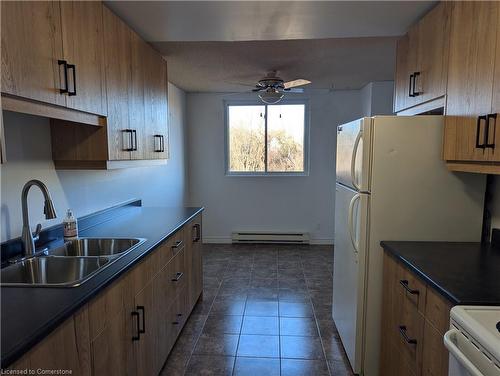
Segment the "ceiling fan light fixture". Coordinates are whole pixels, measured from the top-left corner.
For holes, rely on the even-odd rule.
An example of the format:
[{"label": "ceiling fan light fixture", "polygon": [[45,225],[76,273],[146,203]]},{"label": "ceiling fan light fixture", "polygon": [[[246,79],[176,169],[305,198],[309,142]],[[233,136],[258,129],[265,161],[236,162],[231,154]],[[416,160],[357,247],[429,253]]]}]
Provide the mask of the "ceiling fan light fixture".
[{"label": "ceiling fan light fixture", "polygon": [[260,99],[265,103],[268,104],[275,104],[279,102],[283,97],[284,93],[279,91],[275,89],[270,88],[265,91],[258,94]]}]

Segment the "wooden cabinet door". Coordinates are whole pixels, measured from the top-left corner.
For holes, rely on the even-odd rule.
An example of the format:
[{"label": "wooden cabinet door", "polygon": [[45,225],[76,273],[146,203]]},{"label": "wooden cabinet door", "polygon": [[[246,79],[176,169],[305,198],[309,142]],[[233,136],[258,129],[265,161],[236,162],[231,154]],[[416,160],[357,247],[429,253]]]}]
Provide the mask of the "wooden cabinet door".
[{"label": "wooden cabinet door", "polygon": [[103,6],[104,30],[104,46],[107,101],[107,110],[108,152],[110,160],[127,160],[131,158],[131,152],[127,150],[133,146],[132,134],[125,131],[129,128],[129,110],[130,62],[131,62],[130,39],[131,36],[129,27],[107,8]]},{"label": "wooden cabinet door", "polygon": [[408,61],[409,58],[408,53],[410,48],[408,35],[406,35],[401,38],[397,41],[396,60],[395,85],[394,100],[394,112],[398,112],[406,108],[407,98],[409,98],[410,72],[409,74]]},{"label": "wooden cabinet door", "polygon": [[113,317],[104,328],[91,343],[92,355],[92,375],[131,375],[136,373],[136,369],[134,349],[132,339],[134,328],[131,313],[132,309],[128,310],[123,309],[115,315]]},{"label": "wooden cabinet door", "polygon": [[450,48],[447,93],[447,103],[446,114],[450,115],[475,117],[488,114],[491,110],[496,40],[496,26],[498,22],[498,6],[493,2],[457,2],[453,4],[450,38]]},{"label": "wooden cabinet door", "polygon": [[[66,95],[67,107],[95,114],[107,115],[106,104],[103,41],[103,6],[101,2],[91,1],[62,1],[60,4],[64,59],[74,65],[74,69],[68,69],[69,90],[77,95]],[[76,82],[72,81],[75,73]]]},{"label": "wooden cabinet door", "polygon": [[10,369],[55,369],[71,370],[71,375],[84,376],[91,376],[91,358],[87,309],[85,308],[68,319],[53,332],[31,350],[12,366]]},{"label": "wooden cabinet door", "polygon": [[134,333],[139,335],[139,339],[134,341],[136,351],[137,367],[137,374],[144,375],[158,375],[165,359],[159,359],[158,352],[159,341],[165,339],[160,337],[159,325],[161,318],[158,311],[158,306],[155,302],[155,294],[154,292],[155,278],[146,285],[144,289],[135,296],[135,311],[138,316],[134,316],[138,321],[134,324],[136,332]]},{"label": "wooden cabinet door", "polygon": [[446,94],[450,29],[451,7],[451,3],[445,2],[441,2],[420,21],[418,31],[419,35],[418,40],[418,58],[417,67],[419,74],[417,78],[417,89],[420,93],[421,102],[425,102],[440,97]]},{"label": "wooden cabinet door", "polygon": [[20,1],[1,1],[1,54],[2,58],[1,87],[2,92],[51,104],[66,105],[66,97],[60,94],[61,83],[59,77],[59,70],[58,59],[63,59],[63,50],[61,30],[61,18],[59,2],[42,1],[38,2],[30,1],[26,2]]},{"label": "wooden cabinet door", "polygon": [[145,88],[145,116],[147,125],[145,129],[146,149],[147,159],[164,159],[168,158],[168,147],[169,143],[168,136],[168,110],[167,87],[167,68],[165,60],[155,51],[150,46],[145,55],[144,64],[146,65]]},{"label": "wooden cabinet door", "polygon": [[146,84],[145,80],[147,72],[147,53],[150,46],[138,36],[135,32],[131,31],[131,83],[129,93],[129,120],[130,128],[136,132],[137,145],[136,150],[131,153],[131,159],[150,159],[147,149],[146,128],[149,126],[145,118],[145,96]]},{"label": "wooden cabinet door", "polygon": [[187,244],[188,246],[186,250],[186,268],[189,274],[188,283],[188,305],[189,311],[193,308],[202,292],[203,288],[202,242],[201,240],[202,232],[202,218],[200,214],[196,218],[189,222],[187,230]]},{"label": "wooden cabinet door", "polygon": [[409,45],[408,54],[408,61],[407,65],[408,73],[407,72],[408,78],[408,95],[406,99],[405,107],[407,108],[412,107],[422,102],[423,98],[420,94],[413,94],[415,92],[421,91],[421,74],[418,76],[413,78],[413,86],[412,95],[409,95],[410,83],[411,75],[415,76],[420,71],[419,64],[419,58],[420,50],[419,52],[420,42],[420,31],[421,27],[419,23],[417,23],[410,28],[408,32]]},{"label": "wooden cabinet door", "polygon": [[422,375],[427,376],[448,376],[448,360],[449,352],[445,347],[443,341],[443,333],[441,333],[437,330],[428,322],[426,322],[424,332],[423,360],[422,365]]},{"label": "wooden cabinet door", "polygon": [[477,118],[491,112],[495,57],[496,37],[496,26],[498,22],[498,5],[493,2],[457,2],[452,4],[452,13],[450,39],[450,49],[448,73],[446,114],[451,116],[445,120],[444,143],[444,160],[461,161],[483,161],[488,160],[488,152],[483,148],[476,146],[477,140],[482,144],[484,139],[485,121]]}]

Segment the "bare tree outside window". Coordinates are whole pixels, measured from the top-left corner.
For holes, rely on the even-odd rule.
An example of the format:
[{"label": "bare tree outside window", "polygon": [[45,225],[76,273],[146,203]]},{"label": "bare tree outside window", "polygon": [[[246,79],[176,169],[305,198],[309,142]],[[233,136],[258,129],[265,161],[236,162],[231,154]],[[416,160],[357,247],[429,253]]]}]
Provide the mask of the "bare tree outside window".
[{"label": "bare tree outside window", "polygon": [[229,172],[244,173],[299,173],[304,172],[305,150],[304,146],[305,134],[305,104],[281,104],[279,105],[228,105],[227,111],[228,119],[227,129],[228,133],[228,164]]}]

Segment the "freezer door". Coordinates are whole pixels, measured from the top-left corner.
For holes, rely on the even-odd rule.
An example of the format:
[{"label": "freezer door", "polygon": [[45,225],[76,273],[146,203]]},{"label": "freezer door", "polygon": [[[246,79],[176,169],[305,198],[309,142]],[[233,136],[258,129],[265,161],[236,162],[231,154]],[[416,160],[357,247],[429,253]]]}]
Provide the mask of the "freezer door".
[{"label": "freezer door", "polygon": [[358,120],[338,126],[337,129],[337,147],[336,172],[337,182],[350,187],[361,192],[370,192],[371,138],[371,130],[372,118],[363,118]]},{"label": "freezer door", "polygon": [[367,220],[368,216],[369,195],[357,192],[337,183],[336,187],[335,216],[335,235],[332,314],[350,363],[355,373],[360,373],[362,368],[364,328],[363,316],[364,308],[366,269]]}]

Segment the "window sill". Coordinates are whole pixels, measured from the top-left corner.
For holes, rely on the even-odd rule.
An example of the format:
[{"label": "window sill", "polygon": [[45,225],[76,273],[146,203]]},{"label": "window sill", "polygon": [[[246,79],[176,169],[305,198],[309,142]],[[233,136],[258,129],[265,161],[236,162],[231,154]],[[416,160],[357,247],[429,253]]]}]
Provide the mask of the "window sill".
[{"label": "window sill", "polygon": [[308,177],[310,173],[306,172],[289,172],[259,173],[250,173],[240,172],[242,173],[234,172],[226,172],[225,175],[227,177]]}]

